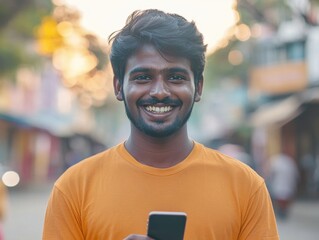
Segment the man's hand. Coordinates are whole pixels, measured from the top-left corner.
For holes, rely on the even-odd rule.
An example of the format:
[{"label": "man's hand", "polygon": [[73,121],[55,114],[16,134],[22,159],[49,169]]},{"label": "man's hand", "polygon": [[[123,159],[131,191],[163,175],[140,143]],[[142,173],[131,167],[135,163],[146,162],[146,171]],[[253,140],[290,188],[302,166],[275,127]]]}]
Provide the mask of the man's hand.
[{"label": "man's hand", "polygon": [[140,235],[132,234],[130,235],[124,239],[122,240],[155,240],[144,235]]}]

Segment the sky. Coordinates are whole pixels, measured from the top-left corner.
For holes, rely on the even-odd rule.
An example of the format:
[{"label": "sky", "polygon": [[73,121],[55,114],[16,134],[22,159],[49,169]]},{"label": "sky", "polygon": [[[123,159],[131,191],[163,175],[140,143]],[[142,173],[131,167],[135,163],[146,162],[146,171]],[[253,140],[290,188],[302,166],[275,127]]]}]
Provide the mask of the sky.
[{"label": "sky", "polygon": [[208,44],[208,50],[215,48],[217,43],[223,38],[226,32],[235,22],[236,16],[233,10],[233,4],[234,0],[111,0],[54,0],[54,2],[63,2],[70,6],[74,7],[79,10],[82,16],[81,20],[81,24],[86,30],[95,34],[101,38],[106,39],[113,32],[122,28],[128,15],[133,11],[138,9],[157,8],[166,12],[177,13],[183,16],[189,20],[194,20],[196,23],[199,29],[203,34],[205,43]]}]

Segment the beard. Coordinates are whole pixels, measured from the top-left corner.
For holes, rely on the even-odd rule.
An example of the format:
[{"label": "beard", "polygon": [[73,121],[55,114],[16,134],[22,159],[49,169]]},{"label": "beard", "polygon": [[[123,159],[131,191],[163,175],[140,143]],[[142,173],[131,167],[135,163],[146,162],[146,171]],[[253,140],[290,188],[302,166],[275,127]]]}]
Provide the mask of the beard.
[{"label": "beard", "polygon": [[153,122],[157,125],[155,126],[146,123],[143,118],[139,115],[136,117],[133,116],[127,105],[125,98],[124,97],[124,102],[126,114],[131,123],[132,124],[139,130],[149,136],[159,138],[164,138],[172,135],[175,133],[185,125],[191,115],[194,103],[193,101],[192,105],[186,114],[180,117],[177,117],[171,124],[167,126],[162,126],[166,123],[163,121],[159,121]]}]

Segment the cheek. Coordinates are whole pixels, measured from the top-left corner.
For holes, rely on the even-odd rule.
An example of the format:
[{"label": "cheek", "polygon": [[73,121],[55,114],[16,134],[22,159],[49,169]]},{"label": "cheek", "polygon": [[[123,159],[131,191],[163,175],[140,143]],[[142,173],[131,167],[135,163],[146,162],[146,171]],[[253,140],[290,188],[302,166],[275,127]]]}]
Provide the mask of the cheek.
[{"label": "cheek", "polygon": [[178,94],[181,99],[183,99],[183,101],[188,101],[192,102],[194,101],[195,93],[195,87],[184,86],[180,88],[178,92],[180,93]]},{"label": "cheek", "polygon": [[133,103],[143,96],[143,95],[145,91],[142,86],[130,85],[125,85],[123,88],[123,93],[124,97],[129,105]]}]

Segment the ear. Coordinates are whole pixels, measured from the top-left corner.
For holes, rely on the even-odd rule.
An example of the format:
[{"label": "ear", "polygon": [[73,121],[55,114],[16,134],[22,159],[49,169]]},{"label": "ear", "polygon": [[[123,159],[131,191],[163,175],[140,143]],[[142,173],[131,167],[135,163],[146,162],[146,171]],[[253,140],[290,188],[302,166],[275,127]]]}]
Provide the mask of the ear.
[{"label": "ear", "polygon": [[122,86],[122,85],[119,80],[118,77],[114,76],[113,79],[113,86],[115,95],[117,99],[117,100],[122,101],[123,101]]},{"label": "ear", "polygon": [[194,100],[195,102],[199,102],[201,99],[202,92],[203,88],[203,77],[201,77],[198,81],[196,88],[195,98]]}]

